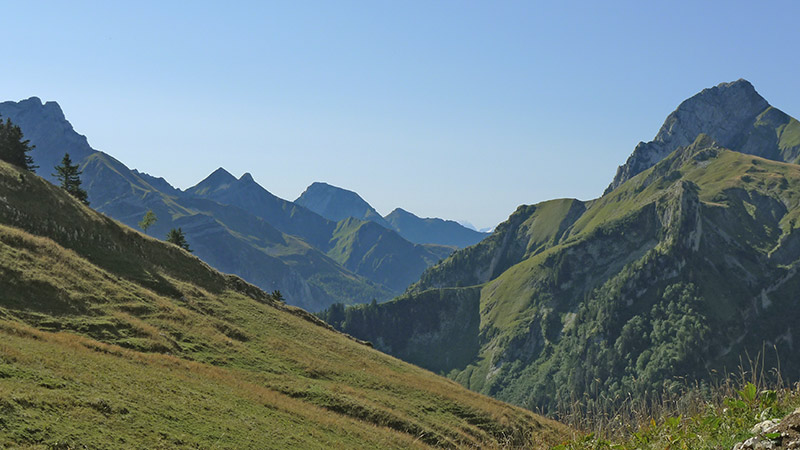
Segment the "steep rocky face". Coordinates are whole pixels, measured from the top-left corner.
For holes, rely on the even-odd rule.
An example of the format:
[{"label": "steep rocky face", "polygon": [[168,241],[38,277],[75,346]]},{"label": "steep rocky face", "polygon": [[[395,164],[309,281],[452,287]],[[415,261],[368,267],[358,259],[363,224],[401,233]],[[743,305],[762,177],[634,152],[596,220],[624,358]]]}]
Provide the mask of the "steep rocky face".
[{"label": "steep rocky face", "polygon": [[465,227],[457,222],[435,218],[421,218],[398,207],[385,217],[394,230],[406,239],[416,244],[434,244],[452,246],[463,248],[476,244],[489,235],[489,233],[483,233]]},{"label": "steep rocky face", "polygon": [[357,193],[321,182],[314,182],[294,202],[330,220],[338,222],[349,217],[375,222],[387,229],[392,229],[391,225],[368,203],[360,197]]},{"label": "steep rocky face", "polygon": [[699,134],[706,134],[722,146],[733,150],[779,161],[796,162],[800,153],[800,124],[794,119],[773,107],[759,95],[748,81],[742,79],[729,83],[725,83],[704,90],[683,102],[667,118],[653,141],[639,143],[624,165],[620,166],[613,180],[606,190],[606,194],[634,176],[654,165],[679,147],[690,145]]},{"label": "steep rocky face", "polygon": [[60,163],[65,153],[69,153],[72,160],[78,162],[95,152],[89,144],[86,137],[75,132],[65,116],[59,104],[51,101],[44,103],[36,96],[19,102],[9,101],[0,103],[0,116],[10,119],[23,130],[25,138],[30,140],[36,147],[31,153],[35,163],[39,166],[36,173],[52,182],[56,180],[52,175],[53,168]]}]

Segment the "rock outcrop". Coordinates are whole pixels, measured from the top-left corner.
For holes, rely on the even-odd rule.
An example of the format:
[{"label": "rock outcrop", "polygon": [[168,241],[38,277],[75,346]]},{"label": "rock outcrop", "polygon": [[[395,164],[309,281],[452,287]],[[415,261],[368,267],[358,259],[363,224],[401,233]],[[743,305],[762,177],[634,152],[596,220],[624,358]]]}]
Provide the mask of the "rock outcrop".
[{"label": "rock outcrop", "polygon": [[733,450],[781,450],[796,449],[800,448],[800,408],[799,408],[781,420],[774,419],[762,422],[753,427],[750,431],[754,436],[733,446]]},{"label": "rock outcrop", "polygon": [[613,180],[604,193],[610,192],[632,177],[656,164],[676,149],[691,144],[700,133],[706,134],[723,147],[733,150],[774,160],[795,163],[800,155],[800,123],[769,104],[748,81],[741,79],[706,89],[681,103],[675,111],[668,116],[653,141],[639,143],[624,165],[619,167]]},{"label": "rock outcrop", "polygon": [[65,153],[69,153],[73,161],[79,162],[95,152],[88,142],[86,137],[75,132],[67,119],[58,103],[51,101],[44,103],[37,97],[32,97],[18,102],[8,101],[0,103],[0,116],[4,119],[9,118],[24,131],[24,137],[36,145],[31,155],[38,167],[37,174],[54,183],[56,179],[52,174],[54,167],[60,163]]}]

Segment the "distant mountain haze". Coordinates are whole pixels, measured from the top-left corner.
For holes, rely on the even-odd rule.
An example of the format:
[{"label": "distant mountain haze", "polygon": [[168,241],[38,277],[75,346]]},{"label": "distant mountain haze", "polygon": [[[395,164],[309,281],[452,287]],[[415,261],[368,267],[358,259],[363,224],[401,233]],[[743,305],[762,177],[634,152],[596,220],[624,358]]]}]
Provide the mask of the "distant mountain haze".
[{"label": "distant mountain haze", "polygon": [[[280,290],[290,303],[312,311],[322,309],[335,302],[354,303],[388,299],[397,292],[352,272],[325,254],[326,248],[318,249],[314,244],[333,247],[328,241],[336,225],[297,205],[276,198],[243,176],[241,181],[218,172],[207,184],[216,181],[216,189],[204,189],[201,196],[175,189],[165,180],[130,169],[109,155],[92,149],[85,138],[74,131],[55,101],[42,104],[38,97],[19,102],[0,102],[0,115],[9,118],[21,127],[25,135],[36,147],[32,153],[42,175],[53,183],[52,169],[67,151],[83,169],[82,179],[92,207],[134,228],[147,210],[153,210],[159,219],[147,232],[151,235],[163,239],[171,228],[181,227],[196,255],[219,270],[237,274],[267,291]],[[220,179],[241,189],[244,207],[223,204],[207,197],[214,195],[224,195]],[[247,210],[272,212],[270,219],[286,230],[293,223],[298,223],[297,236],[282,232],[271,223]],[[321,239],[313,240],[318,226],[324,228]],[[262,211],[255,208],[264,203]],[[257,205],[251,197],[258,197]]]},{"label": "distant mountain haze", "polygon": [[412,242],[419,243],[433,243],[463,248],[476,244],[488,236],[488,233],[479,232],[468,228],[454,221],[432,218],[421,218],[398,207],[385,217],[386,221],[402,236]]},{"label": "distant mountain haze", "polygon": [[57,179],[52,175],[53,168],[58,165],[66,152],[70,154],[72,160],[78,162],[96,152],[90,146],[85,136],[75,133],[58,103],[51,101],[44,103],[37,96],[17,102],[7,101],[0,103],[0,117],[9,118],[22,129],[25,138],[38,147],[31,154],[39,168],[36,173],[53,183]]},{"label": "distant mountain haze", "polygon": [[362,226],[345,218],[345,225],[326,218],[296,203],[281,199],[257,184],[249,173],[237,178],[221,167],[185,192],[175,188],[166,180],[129,168],[108,154],[91,149],[86,138],[73,130],[56,102],[44,103],[34,97],[22,102],[0,102],[0,115],[8,117],[22,128],[24,134],[36,147],[32,153],[42,175],[53,183],[52,170],[67,151],[83,170],[82,179],[92,207],[134,228],[148,210],[153,210],[159,220],[147,231],[151,235],[163,239],[171,228],[182,228],[194,253],[219,270],[236,274],[268,291],[280,290],[288,302],[312,311],[320,310],[335,302],[348,304],[389,299],[417,280],[423,271],[452,252],[453,246],[421,245],[409,242],[397,235],[377,213],[372,214],[384,225],[376,228]]},{"label": "distant mountain haze", "polygon": [[[237,179],[221,167],[195,186],[186,190],[185,194],[214,200],[220,203],[237,206],[269,222],[282,231],[302,238],[346,268],[397,293],[401,292],[412,283],[416,281],[426,268],[452,253],[452,247],[416,245],[405,240],[394,231],[373,221],[347,216],[337,222],[323,217],[294,202],[290,202],[276,197],[257,184],[248,173]],[[353,203],[362,202],[366,211],[372,208],[356,194],[346,190],[348,197],[358,197]],[[367,217],[371,214],[361,214]]]},{"label": "distant mountain haze", "polygon": [[294,202],[336,222],[353,216],[358,219],[372,221],[388,229],[392,229],[391,225],[368,203],[360,197],[357,193],[322,182],[313,182]]},{"label": "distant mountain haze", "polygon": [[397,208],[385,217],[381,217],[375,209],[355,192],[320,182],[315,182],[307,188],[295,202],[329,219],[338,221],[350,217],[374,222],[384,227],[395,231],[408,241],[419,244],[433,244],[461,248],[476,244],[489,234],[472,230],[454,221],[431,218],[422,219],[407,211]]},{"label": "distant mountain haze", "polygon": [[323,251],[328,251],[330,237],[335,227],[335,223],[296,203],[284,200],[272,194],[254,181],[251,175],[247,173],[237,179],[223,168],[219,168],[196,185],[186,190],[185,194],[209,199],[225,204],[235,205],[267,221],[281,231],[298,236]]}]

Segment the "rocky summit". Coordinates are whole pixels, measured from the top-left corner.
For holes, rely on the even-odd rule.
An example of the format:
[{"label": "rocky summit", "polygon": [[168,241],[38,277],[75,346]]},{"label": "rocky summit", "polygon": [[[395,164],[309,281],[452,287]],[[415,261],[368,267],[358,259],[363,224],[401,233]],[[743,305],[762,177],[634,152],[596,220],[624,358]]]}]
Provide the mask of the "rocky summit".
[{"label": "rocky summit", "polygon": [[704,90],[681,103],[676,110],[669,115],[653,140],[647,143],[639,142],[625,164],[619,167],[613,180],[604,193],[610,192],[632,177],[654,165],[679,147],[690,145],[699,134],[706,134],[725,148],[778,161],[796,163],[800,154],[800,124],[796,120],[774,107],[758,94],[752,84],[746,80],[740,79],[733,82],[720,84]]}]

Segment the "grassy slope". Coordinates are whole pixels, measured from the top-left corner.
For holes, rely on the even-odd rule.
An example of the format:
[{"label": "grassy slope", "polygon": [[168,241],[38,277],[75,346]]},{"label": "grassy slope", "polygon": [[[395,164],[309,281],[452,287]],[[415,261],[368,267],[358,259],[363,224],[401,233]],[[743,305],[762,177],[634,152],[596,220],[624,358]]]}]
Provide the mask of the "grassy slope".
[{"label": "grassy slope", "polygon": [[[480,349],[472,364],[449,374],[465,386],[521,405],[552,407],[557,395],[593,396],[597,391],[614,394],[644,390],[683,374],[705,375],[709,369],[735,369],[740,354],[757,354],[763,339],[776,344],[783,368],[796,375],[800,368],[790,357],[791,345],[785,336],[794,335],[797,317],[794,292],[800,287],[800,277],[794,276],[800,242],[797,224],[800,213],[800,167],[721,149],[703,137],[688,149],[675,152],[656,166],[634,177],[610,194],[588,204],[582,214],[566,214],[566,201],[521,207],[490,238],[428,270],[414,292],[427,288],[469,286],[469,282],[480,287]],[[690,318],[663,334],[658,327],[672,320],[681,308],[688,308]],[[622,335],[622,328],[639,334],[637,338]],[[503,261],[512,262],[504,270]]]},{"label": "grassy slope", "polygon": [[44,447],[58,442],[95,448],[126,447],[319,447],[497,446],[542,444],[563,436],[565,428],[519,409],[464,390],[459,385],[385,355],[330,330],[303,311],[283,305],[238,278],[222,275],[182,250],[144,236],[82,206],[45,181],[0,163],[0,315],[0,411],[0,444]]},{"label": "grassy slope", "polygon": [[425,269],[453,251],[449,247],[412,244],[404,239],[398,234],[375,223],[350,217],[340,221],[332,235],[332,247],[327,254],[348,269],[392,289],[396,292],[400,292],[416,280]]},{"label": "grassy slope", "polygon": [[[759,373],[741,373],[734,379],[729,379],[703,394],[695,388],[689,387],[678,395],[668,396],[660,403],[648,408],[640,404],[631,404],[619,409],[615,415],[608,417],[596,417],[581,415],[570,417],[576,426],[585,430],[582,436],[554,447],[554,450],[609,449],[620,450],[659,450],[667,448],[702,450],[729,449],[753,436],[772,444],[772,448],[785,448],[794,433],[785,433],[797,429],[797,415],[793,413],[800,404],[800,391],[797,386],[789,388],[778,381],[759,378]],[[769,420],[782,421],[782,436],[772,435],[770,439],[762,427],[760,433],[755,426]]]},{"label": "grassy slope", "polygon": [[[729,234],[746,240],[748,246],[766,254],[778,244],[779,236],[774,233],[794,225],[800,210],[800,166],[777,162],[723,150],[708,161],[667,160],[630,180],[610,194],[596,201],[572,226],[562,242],[517,264],[484,286],[481,298],[481,333],[490,340],[483,343],[481,356],[474,367],[469,367],[456,378],[473,389],[490,392],[490,372],[495,369],[502,352],[543,321],[554,306],[560,317],[559,324],[565,323],[579,303],[590,291],[625,266],[633,263],[658,247],[660,238],[651,222],[657,203],[669,201],[675,181],[681,179],[698,184],[700,200],[713,209],[717,207],[731,209],[742,205],[736,196],[727,196],[722,193],[735,190],[779,197],[791,209],[776,223],[749,223],[741,218],[746,214],[733,213],[726,222],[734,225]],[[736,291],[730,285],[714,284],[719,274],[694,275],[708,284],[703,289],[713,311],[719,316],[728,316],[740,306],[715,300],[721,292]],[[582,273],[578,265],[592,267],[594,272]],[[586,250],[586,243],[592,243],[596,249]],[[724,204],[714,203],[722,198],[726,199]],[[753,215],[756,206],[748,204]],[[764,234],[763,229],[773,230]]]},{"label": "grassy slope", "polygon": [[534,205],[522,205],[488,237],[476,245],[459,251],[435,266],[430,268],[423,273],[419,282],[410,287],[410,291],[419,292],[427,289],[446,287],[463,287],[479,285],[495,278],[514,265],[559,242],[565,232],[586,208],[586,203],[573,199],[557,199]]}]

